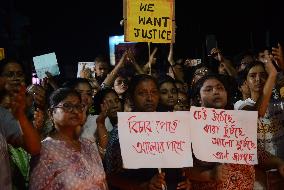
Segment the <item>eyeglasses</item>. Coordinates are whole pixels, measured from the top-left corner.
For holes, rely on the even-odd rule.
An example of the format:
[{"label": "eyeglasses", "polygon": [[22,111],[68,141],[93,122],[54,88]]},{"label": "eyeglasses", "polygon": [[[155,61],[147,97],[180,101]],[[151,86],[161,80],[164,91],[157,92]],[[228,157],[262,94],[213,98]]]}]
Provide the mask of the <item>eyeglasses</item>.
[{"label": "eyeglasses", "polygon": [[24,73],[22,71],[12,72],[14,71],[10,71],[8,72],[4,72],[3,75],[4,77],[11,78],[19,78],[24,77]]},{"label": "eyeglasses", "polygon": [[85,105],[83,104],[73,104],[75,105],[68,103],[62,103],[64,104],[52,107],[53,108],[61,108],[66,112],[70,112],[70,113],[74,111],[74,109],[79,112],[83,112],[85,109]]}]

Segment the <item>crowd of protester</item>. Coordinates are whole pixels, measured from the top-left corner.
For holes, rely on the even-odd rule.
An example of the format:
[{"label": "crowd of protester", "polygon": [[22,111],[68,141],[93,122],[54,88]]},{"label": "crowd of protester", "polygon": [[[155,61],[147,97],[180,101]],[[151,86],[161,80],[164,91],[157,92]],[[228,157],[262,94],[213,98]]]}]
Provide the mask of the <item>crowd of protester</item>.
[{"label": "crowd of protester", "polygon": [[[146,190],[171,189],[224,190],[241,190],[282,189],[284,184],[284,110],[283,106],[284,94],[284,53],[280,44],[272,48],[266,48],[255,51],[245,51],[233,58],[226,57],[221,50],[215,48],[211,50],[209,59],[197,64],[194,59],[175,58],[173,44],[171,44],[166,59],[166,69],[160,69],[159,47],[154,48],[146,59],[139,56],[139,49],[130,48],[125,51],[116,65],[112,69],[105,57],[98,56],[95,60],[95,65],[93,69],[83,67],[79,78],[74,78],[63,81],[46,72],[47,77],[38,84],[27,84],[25,72],[20,60],[7,58],[0,62],[0,189],[49,189]],[[258,165],[225,164],[201,161],[194,157],[194,166],[189,168],[163,168],[161,173],[156,169],[127,169],[123,167],[118,132],[118,112],[162,112],[189,111],[191,106],[199,106],[211,108],[254,111],[258,111],[257,137],[258,143]]]}]

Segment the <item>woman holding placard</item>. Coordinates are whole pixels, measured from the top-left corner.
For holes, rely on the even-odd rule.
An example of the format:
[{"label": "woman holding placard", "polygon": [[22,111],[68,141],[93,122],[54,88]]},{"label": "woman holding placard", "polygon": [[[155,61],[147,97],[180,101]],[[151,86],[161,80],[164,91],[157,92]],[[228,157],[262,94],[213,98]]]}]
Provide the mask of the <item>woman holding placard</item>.
[{"label": "woman holding placard", "polygon": [[[252,190],[254,187],[255,177],[255,173],[254,166],[250,165],[232,164],[226,164],[207,162],[201,161],[195,158],[194,161],[194,167],[190,171],[190,177],[192,180],[193,188],[198,190],[201,189],[233,190],[237,189],[244,190]],[[207,75],[199,80],[196,84],[195,89],[193,93],[193,102],[195,106],[199,106],[211,108],[222,109],[232,109],[232,105],[230,105],[230,94],[229,94],[222,77],[218,75]],[[263,151],[258,150],[258,159],[261,167],[268,168],[273,165],[275,167],[279,169],[279,172],[284,173],[283,161]]]},{"label": "woman holding placard", "polygon": [[[190,184],[188,180],[183,181],[181,182],[177,180],[175,182],[175,187],[170,188],[171,184],[167,184],[166,179],[166,173],[162,172],[158,174],[158,169],[123,169],[121,165],[120,171],[112,172],[108,174],[109,183],[113,186],[119,189],[135,189],[152,190],[165,189],[168,185],[168,190],[173,189],[190,189]],[[160,97],[158,86],[156,80],[152,76],[146,75],[135,75],[132,79],[128,89],[129,95],[134,106],[134,112],[155,112],[157,109],[159,101],[159,95]]]}]

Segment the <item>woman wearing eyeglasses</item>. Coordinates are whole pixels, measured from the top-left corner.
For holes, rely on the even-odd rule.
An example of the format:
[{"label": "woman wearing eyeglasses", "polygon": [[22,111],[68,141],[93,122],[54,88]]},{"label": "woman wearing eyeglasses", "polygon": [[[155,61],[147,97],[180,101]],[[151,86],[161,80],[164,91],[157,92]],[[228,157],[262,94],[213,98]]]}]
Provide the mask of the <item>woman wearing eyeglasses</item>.
[{"label": "woman wearing eyeglasses", "polygon": [[93,146],[92,142],[83,138],[79,138],[80,134],[80,127],[85,123],[85,108],[81,101],[80,95],[76,92],[68,88],[60,88],[54,92],[50,97],[49,106],[49,115],[55,127],[55,131],[51,136],[46,138],[42,143],[42,147],[40,155],[31,173],[30,184],[30,189],[90,189],[107,190],[107,185],[105,179],[105,175],[101,160],[96,146]]}]

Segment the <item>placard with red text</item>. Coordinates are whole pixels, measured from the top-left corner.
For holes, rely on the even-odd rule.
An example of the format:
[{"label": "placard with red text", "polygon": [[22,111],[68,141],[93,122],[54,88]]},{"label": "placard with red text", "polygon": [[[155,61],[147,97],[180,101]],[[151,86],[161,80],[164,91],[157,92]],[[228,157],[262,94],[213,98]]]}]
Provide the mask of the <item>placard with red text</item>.
[{"label": "placard with red text", "polygon": [[257,119],[258,115],[256,111],[227,110],[210,108],[196,107],[192,106],[190,110],[190,130],[194,155],[200,160],[210,162],[230,163],[239,164],[253,165],[258,163],[257,156]]},{"label": "placard with red text", "polygon": [[193,166],[191,147],[191,143],[189,125],[189,112],[118,112],[118,132],[124,168],[177,168]]}]

